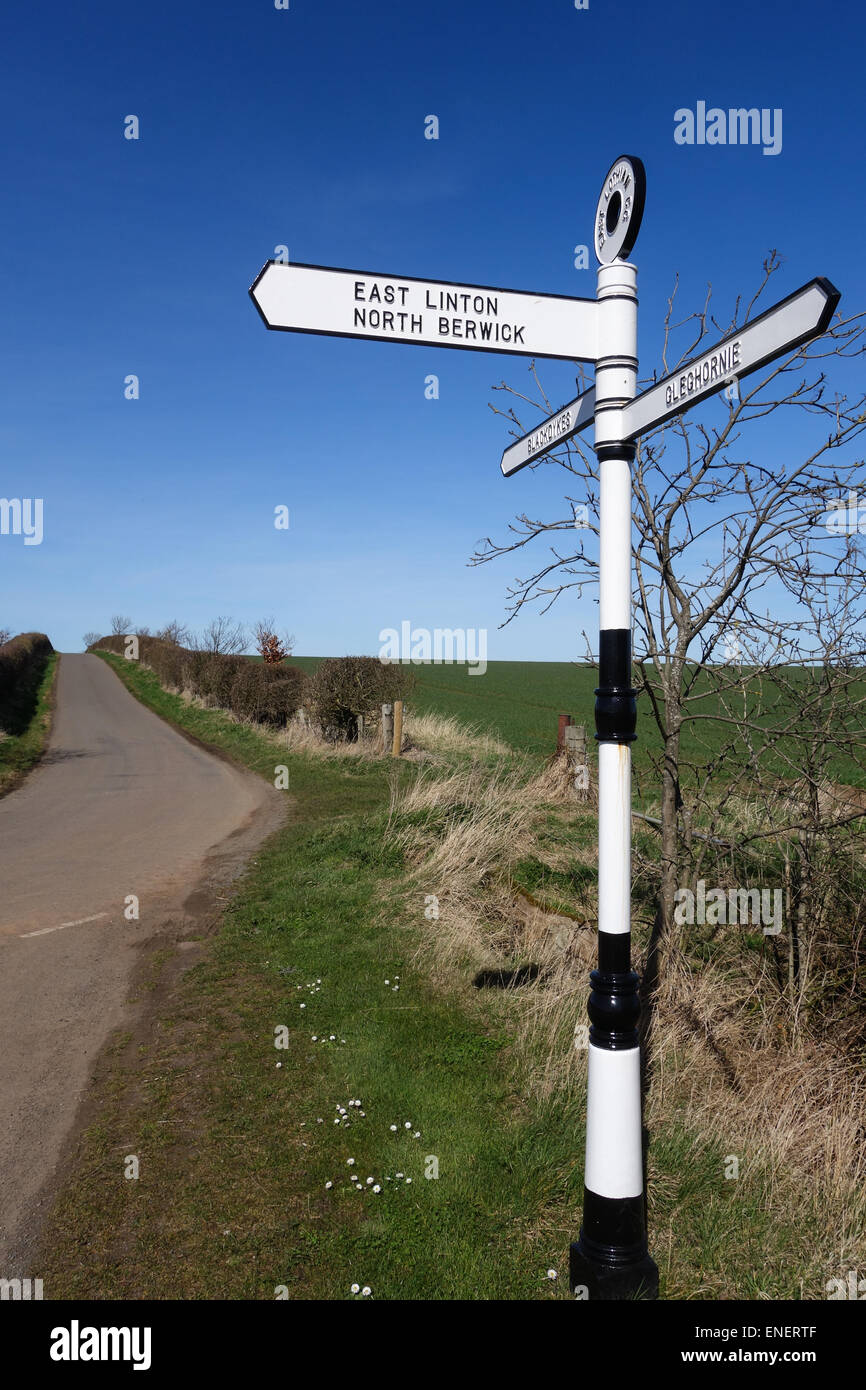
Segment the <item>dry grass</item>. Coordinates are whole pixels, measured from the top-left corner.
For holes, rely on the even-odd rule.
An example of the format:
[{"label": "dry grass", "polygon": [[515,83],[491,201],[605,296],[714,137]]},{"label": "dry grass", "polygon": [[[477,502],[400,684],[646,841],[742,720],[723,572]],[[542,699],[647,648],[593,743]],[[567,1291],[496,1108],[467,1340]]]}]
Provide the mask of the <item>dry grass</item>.
[{"label": "dry grass", "polygon": [[[482,759],[496,757],[514,756],[514,751],[499,740],[479,730],[462,725],[452,717],[433,714],[415,714],[408,710],[404,720],[403,756],[421,762],[444,760],[458,756]],[[384,757],[380,735],[376,729],[362,741],[331,741],[323,738],[319,725],[313,719],[298,714],[280,731],[222,709],[222,713],[233,722],[247,725],[264,733],[271,740],[284,745],[288,751],[314,757],[333,759],[379,759]],[[187,704],[203,709],[216,707],[187,689],[176,691]]]},{"label": "dry grass", "polygon": [[[527,854],[550,861],[550,847],[537,845],[537,829],[552,815],[595,818],[593,807],[577,804],[566,770],[554,761],[536,776],[474,764],[454,769],[426,768],[411,787],[393,793],[389,833],[402,846],[411,867],[407,888],[415,914],[419,895],[436,894],[440,911],[418,951],[434,974],[467,980],[467,971],[532,963],[541,967],[536,981],[507,992],[508,1029],[526,1088],[541,1099],[584,1086],[586,1052],[575,1047],[574,1026],[584,1024],[588,973],[595,963],[595,925],[548,912],[512,888],[508,869]],[[680,954],[665,973],[657,1001],[647,1119],[651,1128],[676,1122],[686,1124],[699,1141],[720,1144],[725,1152],[738,1155],[743,1169],[757,1168],[791,1210],[798,1190],[822,1193],[843,1224],[862,1206],[866,1179],[866,1080],[858,1067],[829,1045],[809,1036],[778,998],[769,975],[755,974],[754,955],[740,963],[735,952],[724,967],[708,962],[693,970]],[[594,861],[594,851],[574,852],[570,860]]]},{"label": "dry grass", "polygon": [[696,972],[680,957],[666,973],[658,995],[648,1119],[651,1126],[675,1111],[695,1132],[712,1134],[746,1165],[757,1165],[782,1187],[793,1175],[805,1179],[828,1201],[841,1204],[861,1203],[866,1179],[866,1150],[861,1142],[866,1124],[866,1079],[853,1059],[790,1025],[790,1016],[781,1003],[767,1004],[768,993],[756,984],[749,990],[742,973],[706,965]]},{"label": "dry grass", "polygon": [[[470,962],[488,966],[506,959],[535,959],[537,943],[523,918],[524,904],[515,904],[508,874],[509,866],[532,849],[535,842],[534,829],[542,805],[560,806],[567,800],[575,802],[567,774],[553,765],[532,776],[522,764],[489,767],[476,761],[443,771],[435,767],[423,770],[411,787],[393,790],[388,835],[403,851],[411,868],[409,892],[437,895],[440,910],[430,964],[436,972],[450,971],[455,965]],[[545,915],[529,905],[535,918]]]},{"label": "dry grass", "polygon": [[422,714],[409,711],[404,724],[404,731],[410,745],[441,756],[504,757],[511,756],[514,752],[507,744],[480,730],[461,724],[456,718],[432,713]]}]

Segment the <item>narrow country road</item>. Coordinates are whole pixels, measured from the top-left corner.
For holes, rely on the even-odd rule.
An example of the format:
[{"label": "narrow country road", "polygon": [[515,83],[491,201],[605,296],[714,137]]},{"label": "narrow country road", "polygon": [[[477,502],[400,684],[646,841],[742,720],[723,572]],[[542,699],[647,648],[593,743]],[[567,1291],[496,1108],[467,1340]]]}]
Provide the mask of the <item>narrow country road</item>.
[{"label": "narrow country road", "polygon": [[44,1204],[39,1195],[53,1175],[97,1055],[112,1029],[123,1023],[130,978],[143,944],[173,925],[175,941],[191,920],[183,905],[234,876],[257,845],[282,820],[284,799],[264,782],[191,743],[137,702],[103,660],[91,655],[63,655],[59,666],[54,724],[45,758],[20,789],[0,800],[0,1277],[43,1276],[50,1298],[49,1278],[23,1267]]}]

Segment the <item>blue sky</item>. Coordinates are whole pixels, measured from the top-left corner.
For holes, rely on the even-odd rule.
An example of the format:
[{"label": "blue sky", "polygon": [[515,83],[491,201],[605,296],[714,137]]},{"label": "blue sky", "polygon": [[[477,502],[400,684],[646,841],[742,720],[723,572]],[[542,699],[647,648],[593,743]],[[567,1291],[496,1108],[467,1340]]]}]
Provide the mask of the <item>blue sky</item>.
[{"label": "blue sky", "polygon": [[[501,632],[508,580],[544,562],[546,546],[472,570],[466,563],[481,536],[502,537],[514,512],[560,517],[566,477],[554,466],[502,480],[498,465],[508,430],[488,408],[494,383],[528,384],[526,358],[266,332],[246,292],[264,262],[284,243],[295,261],[593,297],[596,269],[575,270],[572,248],[588,241],[602,175],[621,152],[637,153],[647,165],[648,201],[638,244],[641,373],[657,367],[663,306],[678,270],[683,306],[697,307],[711,279],[724,317],[738,291],[753,291],[769,247],[786,256],[774,299],[821,273],[839,285],[847,313],[863,306],[862,12],[854,2],[816,8],[777,3],[643,5],[594,0],[581,12],[568,0],[442,0],[434,6],[294,0],[280,12],[268,1],[65,5],[52,1],[5,8],[2,119],[0,496],[44,498],[44,542],[26,548],[20,536],[0,536],[0,628],[46,630],[60,650],[78,650],[85,630],[104,630],[115,611],[154,627],[174,616],[198,627],[219,613],[247,623],[272,613],[307,655],[377,650],[379,629],[401,626],[488,628],[490,659],[570,660],[581,655],[580,630],[598,627],[594,596],[566,597],[545,618],[530,612]],[[766,157],[760,147],[677,146],[673,111],[698,102],[783,110],[783,151]],[[573,365],[541,362],[540,375],[556,407],[575,394]],[[439,116],[439,141],[424,140],[424,116]],[[140,377],[140,400],[124,400],[124,378]],[[140,139],[123,139],[126,115],[140,117]],[[273,509],[290,508],[290,530],[274,530]],[[424,399],[427,374],[439,375],[440,399]]]}]

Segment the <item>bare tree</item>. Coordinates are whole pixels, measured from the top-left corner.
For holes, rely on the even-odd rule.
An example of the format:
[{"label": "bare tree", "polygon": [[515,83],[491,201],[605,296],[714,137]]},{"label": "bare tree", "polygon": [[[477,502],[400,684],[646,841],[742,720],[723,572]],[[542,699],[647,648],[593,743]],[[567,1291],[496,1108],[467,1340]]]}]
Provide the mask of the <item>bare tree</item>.
[{"label": "bare tree", "polygon": [[225,616],[220,616],[211,621],[204,630],[198,642],[198,649],[216,654],[230,655],[243,653],[247,644],[247,635],[242,625]]},{"label": "bare tree", "polygon": [[[675,937],[674,911],[678,882],[694,851],[694,813],[710,787],[720,788],[720,771],[726,783],[714,810],[760,761],[777,756],[795,726],[796,707],[774,679],[780,665],[821,667],[825,654],[814,596],[844,592],[846,631],[861,638],[866,626],[866,570],[861,535],[848,535],[841,546],[824,520],[865,476],[863,460],[840,461],[842,446],[850,445],[866,428],[866,394],[829,398],[824,363],[831,359],[840,373],[866,352],[861,314],[844,321],[838,313],[827,334],[730,388],[715,421],[697,424],[688,416],[677,417],[639,441],[633,472],[636,682],[653,715],[661,746],[654,782],[660,785],[661,881],[650,955]],[[518,550],[550,531],[562,531],[572,543],[552,546],[546,563],[508,588],[508,623],[530,603],[546,612],[565,590],[591,591],[597,583],[598,469],[594,455],[572,439],[553,456],[578,486],[568,500],[572,514],[552,523],[520,515],[511,526],[512,538],[498,545],[487,537],[470,561],[475,565]],[[696,353],[708,334],[726,336],[749,321],[781,263],[774,251],[765,262],[759,290],[745,306],[738,297],[730,322],[719,324],[710,312],[710,291],[701,310],[675,322],[676,287],[668,302],[662,348],[662,371],[667,376]],[[798,457],[781,456],[761,422],[776,414],[797,420]],[[501,383],[515,399],[553,413],[532,364],[530,370],[538,394],[532,398]],[[812,737],[819,704],[802,705],[804,738]],[[744,451],[743,434],[751,426],[756,436],[751,457]],[[524,432],[514,403],[501,413]]]},{"label": "bare tree", "polygon": [[188,646],[192,640],[192,635],[189,628],[178,620],[171,620],[155,633],[156,638],[179,646]]},{"label": "bare tree", "polygon": [[0,628],[0,647],[8,641],[9,641],[12,635],[11,630]]},{"label": "bare tree", "polygon": [[131,631],[132,625],[132,620],[129,616],[119,615],[114,615],[111,619],[111,635],[126,635]]},{"label": "bare tree", "polygon": [[82,638],[85,650],[99,641],[102,635],[101,633],[95,632],[86,632]]},{"label": "bare tree", "polygon": [[[866,888],[859,849],[866,812],[866,682],[866,632],[852,611],[851,579],[862,593],[863,566],[855,559],[843,567],[842,583],[825,594],[798,593],[798,618],[782,625],[764,612],[747,628],[733,629],[731,662],[688,671],[678,765],[675,854],[677,884],[694,892],[700,879],[718,885],[782,886],[784,930],[767,935],[764,953],[746,953],[757,985],[774,976],[792,1028],[798,1028],[804,1008],[817,1018],[826,1005],[814,981],[834,981],[828,993],[862,988],[862,940],[866,922]],[[644,994],[650,995],[660,973],[663,937],[676,950],[682,928],[664,929],[664,914],[659,912],[651,935]],[[651,861],[636,849],[636,871],[653,877]],[[663,782],[663,750],[646,781]],[[717,935],[718,925],[698,933],[707,944]],[[643,816],[664,833],[664,822]]]},{"label": "bare tree", "polygon": [[[776,710],[758,727],[744,720],[743,735],[756,769],[753,778],[763,812],[762,820],[741,837],[753,849],[783,850],[786,940],[773,939],[780,994],[787,1000],[795,1027],[807,1001],[820,1005],[817,995],[813,1001],[812,975],[844,975],[857,989],[866,916],[866,893],[858,864],[866,805],[866,685],[862,676],[866,658],[866,635],[862,621],[863,570],[853,535],[845,538],[836,585],[797,593],[802,619],[795,651],[773,672]],[[760,737],[765,755],[756,760],[751,748]],[[862,1016],[854,1024],[863,1034]]]}]

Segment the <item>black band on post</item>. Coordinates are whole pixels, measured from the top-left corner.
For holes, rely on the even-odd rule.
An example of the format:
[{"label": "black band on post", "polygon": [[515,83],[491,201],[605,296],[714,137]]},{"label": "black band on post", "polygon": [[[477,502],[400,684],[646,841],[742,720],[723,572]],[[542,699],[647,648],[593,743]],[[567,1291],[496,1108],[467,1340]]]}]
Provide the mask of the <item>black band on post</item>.
[{"label": "black band on post", "polygon": [[599,686],[596,690],[595,719],[597,741],[617,742],[633,742],[636,737],[636,691],[631,687],[632,642],[630,629],[610,629],[599,632]]},{"label": "black band on post", "polygon": [[634,971],[614,972],[595,970],[590,973],[591,991],[588,1003],[590,1023],[589,1041],[594,1046],[605,1050],[616,1051],[638,1046],[637,1024],[640,1012],[640,1004],[638,992],[639,978]]},{"label": "black band on post", "polygon": [[585,1290],[584,1297],[594,1300],[655,1300],[658,1296],[658,1269],[648,1253],[646,1235],[645,1202],[643,1194],[634,1197],[612,1198],[603,1197],[584,1188],[584,1217],[579,1239],[570,1246],[570,1290],[576,1295]]},{"label": "black band on post", "polygon": [[632,464],[636,455],[636,446],[629,443],[616,442],[598,445],[594,451],[598,460],[602,462],[609,460],[624,460]]},{"label": "black band on post", "polygon": [[628,973],[631,968],[631,932],[616,933],[600,931],[598,935],[598,970],[605,973]]},{"label": "black band on post", "polygon": [[628,1198],[606,1198],[584,1188],[584,1205],[581,1238],[588,1250],[605,1263],[624,1264],[647,1255],[647,1245],[643,1194]]}]

